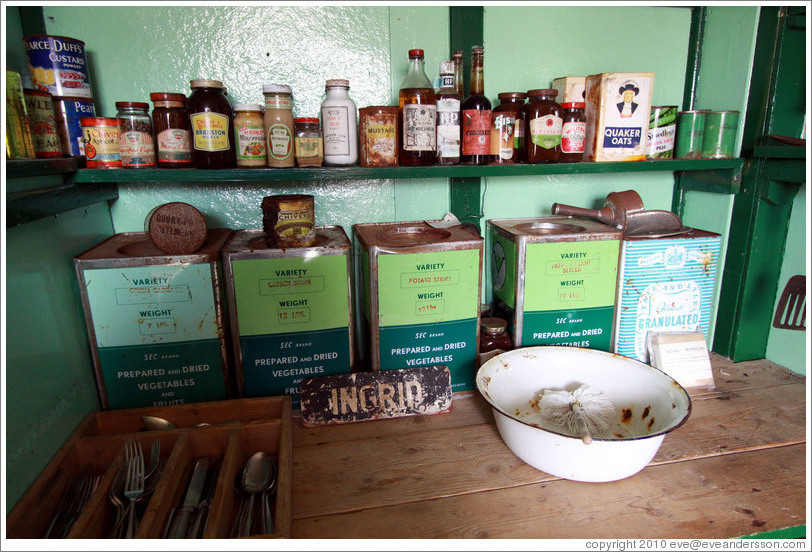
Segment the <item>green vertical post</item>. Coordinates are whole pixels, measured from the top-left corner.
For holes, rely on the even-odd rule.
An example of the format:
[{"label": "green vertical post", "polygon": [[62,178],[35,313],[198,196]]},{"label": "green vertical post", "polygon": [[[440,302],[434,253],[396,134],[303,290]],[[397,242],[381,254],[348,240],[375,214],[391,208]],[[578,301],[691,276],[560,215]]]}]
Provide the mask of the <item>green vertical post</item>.
[{"label": "green vertical post", "polygon": [[29,6],[31,7],[22,6],[18,7],[20,18],[22,31],[24,36],[31,35],[42,35],[47,34],[44,17],[43,6]]},{"label": "green vertical post", "polygon": [[[470,52],[472,45],[484,45],[484,6],[450,6],[450,40],[451,50],[463,50],[463,78],[464,84],[470,82],[471,67]],[[481,179],[477,177],[450,178],[450,209],[460,221],[472,223],[482,230],[480,221],[482,217],[481,190]]]}]

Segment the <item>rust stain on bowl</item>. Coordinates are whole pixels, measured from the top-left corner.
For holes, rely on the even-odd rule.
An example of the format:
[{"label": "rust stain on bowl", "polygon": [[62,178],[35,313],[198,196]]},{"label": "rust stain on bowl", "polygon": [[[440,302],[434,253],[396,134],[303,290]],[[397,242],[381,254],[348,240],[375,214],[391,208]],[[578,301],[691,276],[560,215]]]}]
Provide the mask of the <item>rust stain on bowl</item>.
[{"label": "rust stain on bowl", "polygon": [[622,409],[622,417],[621,421],[624,423],[629,423],[633,417],[633,413],[631,408],[625,408],[627,409]]},{"label": "rust stain on bowl", "polygon": [[651,408],[651,406],[649,405],[645,407],[643,412],[640,418],[644,420],[649,415]]}]

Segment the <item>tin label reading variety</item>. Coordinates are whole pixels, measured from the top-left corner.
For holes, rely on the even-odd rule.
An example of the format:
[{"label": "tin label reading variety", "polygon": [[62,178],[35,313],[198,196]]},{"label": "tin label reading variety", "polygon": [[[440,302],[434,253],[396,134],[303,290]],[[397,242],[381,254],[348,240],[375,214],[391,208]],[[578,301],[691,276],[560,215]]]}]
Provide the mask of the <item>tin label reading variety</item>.
[{"label": "tin label reading variety", "polygon": [[197,264],[182,266],[163,265],[120,268],[86,269],[84,276],[104,383],[110,408],[127,408],[145,406],[158,406],[224,399],[226,394],[224,368],[221,351],[210,264]]},{"label": "tin label reading variety", "polygon": [[703,233],[702,237],[625,241],[618,298],[618,315],[616,353],[648,363],[647,337],[650,332],[701,331],[707,336],[721,239],[717,234]]},{"label": "tin label reading variety", "polygon": [[477,350],[477,316],[478,312],[480,249],[406,254],[382,254],[378,256],[378,290],[380,358],[380,368],[384,370],[407,368],[438,364],[448,366],[451,372],[452,388],[453,392],[475,388],[475,372],[473,368]]},{"label": "tin label reading variety", "polygon": [[300,257],[238,259],[231,261],[244,386],[246,396],[290,394],[296,406],[299,400],[299,385],[303,378],[350,372],[349,294],[348,261],[346,255],[322,255],[308,258]]}]

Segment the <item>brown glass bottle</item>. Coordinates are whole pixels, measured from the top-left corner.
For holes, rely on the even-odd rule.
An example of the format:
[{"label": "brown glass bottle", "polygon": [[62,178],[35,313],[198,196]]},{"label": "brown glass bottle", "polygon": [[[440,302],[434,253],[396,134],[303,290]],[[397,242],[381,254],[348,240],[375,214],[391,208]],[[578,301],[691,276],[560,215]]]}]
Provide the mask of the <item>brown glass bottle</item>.
[{"label": "brown glass bottle", "polygon": [[195,168],[208,169],[232,168],[236,166],[236,148],[234,138],[233,109],[225,95],[222,82],[208,79],[196,79],[191,81],[192,92],[188,100],[188,108],[192,132],[192,163]]},{"label": "brown glass bottle", "polygon": [[452,61],[454,68],[454,86],[461,101],[464,97],[463,72],[463,54],[462,50],[455,50],[452,55]]},{"label": "brown glass bottle", "polygon": [[522,138],[520,113],[527,94],[521,92],[508,92],[497,95],[501,103],[493,109],[491,129],[490,164],[514,164],[520,162],[521,152],[521,136]]},{"label": "brown glass bottle", "polygon": [[419,49],[411,49],[409,53],[409,70],[400,88],[399,95],[399,119],[401,131],[399,138],[399,165],[434,165],[436,160],[436,99],[434,89],[424,71],[423,50]]},{"label": "brown glass bottle", "polygon": [[562,114],[562,107],[554,101],[558,92],[554,89],[537,89],[528,91],[529,102],[522,109],[522,117],[526,134],[524,144],[524,161],[531,164],[552,163],[558,162],[561,150]]},{"label": "brown glass bottle", "polygon": [[472,71],[469,97],[463,103],[461,107],[462,125],[461,164],[468,165],[485,165],[489,163],[490,150],[491,103],[484,94],[484,74],[483,67],[484,49],[480,46],[473,46],[472,51]]}]

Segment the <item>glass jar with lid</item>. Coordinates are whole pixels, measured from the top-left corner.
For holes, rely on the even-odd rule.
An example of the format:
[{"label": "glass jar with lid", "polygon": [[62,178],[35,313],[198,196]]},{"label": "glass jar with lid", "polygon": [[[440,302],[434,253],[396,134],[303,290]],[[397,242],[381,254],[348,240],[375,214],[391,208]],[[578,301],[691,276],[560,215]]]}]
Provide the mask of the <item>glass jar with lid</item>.
[{"label": "glass jar with lid", "polygon": [[122,166],[126,168],[156,167],[156,159],[151,118],[148,112],[148,103],[123,101],[114,103],[117,109],[118,140],[119,150]]},{"label": "glass jar with lid", "polygon": [[555,101],[558,91],[554,89],[535,89],[527,92],[529,102],[523,106],[521,114],[526,134],[524,145],[524,161],[533,164],[558,162],[561,149],[561,136],[563,123],[561,106]]},{"label": "glass jar with lid", "polygon": [[194,168],[211,169],[233,168],[236,164],[236,148],[234,139],[233,108],[224,93],[223,83],[219,80],[205,79],[195,79],[190,81],[192,92],[188,101],[188,108],[192,132],[192,159]]},{"label": "glass jar with lid", "polygon": [[498,94],[500,104],[494,108],[492,115],[491,131],[490,164],[514,164],[520,161],[522,140],[524,134],[521,122],[520,112],[527,96],[524,92],[506,92]]},{"label": "glass jar with lid", "polygon": [[357,109],[355,104],[348,94],[349,88],[349,81],[345,79],[330,79],[326,81],[326,96],[321,105],[322,128],[324,147],[324,163],[331,165],[354,165],[358,159]]},{"label": "glass jar with lid", "polygon": [[152,116],[158,166],[164,168],[175,168],[190,167],[192,163],[192,158],[190,136],[191,132],[188,113],[186,106],[186,98],[185,94],[156,92],[149,94],[154,106]]},{"label": "glass jar with lid", "polygon": [[561,104],[563,109],[562,118],[562,132],[561,153],[559,158],[559,162],[566,163],[582,161],[585,147],[586,122],[585,111],[585,102],[566,102]]},{"label": "glass jar with lid", "polygon": [[319,123],[318,117],[301,117],[294,119],[295,135],[295,157],[296,165],[300,167],[318,167],[323,165],[323,149],[322,134]]},{"label": "glass jar with lid", "polygon": [[486,317],[480,319],[480,331],[479,353],[487,353],[498,349],[506,351],[513,349],[513,344],[509,334],[507,332],[507,321],[499,317]]},{"label": "glass jar with lid", "polygon": [[267,160],[265,142],[264,123],[261,104],[237,103],[234,106],[235,115],[234,119],[236,152],[236,163],[238,167],[266,167]]},{"label": "glass jar with lid", "polygon": [[265,140],[268,166],[278,168],[289,168],[295,166],[294,142],[294,118],[292,112],[292,89],[289,85],[281,84],[268,84],[263,86],[263,92],[265,99],[265,109],[264,118]]}]

